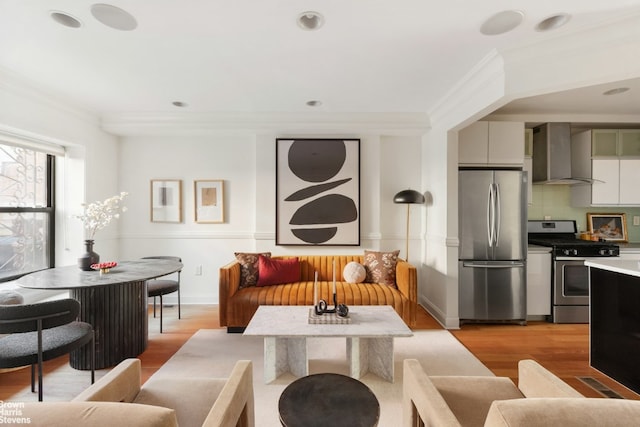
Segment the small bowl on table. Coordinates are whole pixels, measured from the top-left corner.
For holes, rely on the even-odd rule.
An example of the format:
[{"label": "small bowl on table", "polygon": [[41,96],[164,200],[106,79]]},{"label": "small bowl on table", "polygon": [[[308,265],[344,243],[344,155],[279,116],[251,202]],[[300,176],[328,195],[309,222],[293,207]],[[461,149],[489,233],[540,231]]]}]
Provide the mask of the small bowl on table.
[{"label": "small bowl on table", "polygon": [[112,261],[110,262],[96,263],[91,265],[91,268],[95,270],[99,270],[100,274],[100,275],[107,274],[110,270],[110,269],[115,267],[117,266],[117,262]]}]

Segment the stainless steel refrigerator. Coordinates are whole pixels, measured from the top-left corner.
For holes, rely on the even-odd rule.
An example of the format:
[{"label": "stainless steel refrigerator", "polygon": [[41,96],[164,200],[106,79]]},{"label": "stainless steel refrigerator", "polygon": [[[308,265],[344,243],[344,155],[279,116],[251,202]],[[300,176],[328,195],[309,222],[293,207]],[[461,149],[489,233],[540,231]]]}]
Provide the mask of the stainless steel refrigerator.
[{"label": "stainless steel refrigerator", "polygon": [[527,221],[527,173],[517,170],[468,170],[460,169],[459,174],[459,316],[461,323],[468,321],[484,321],[488,322],[515,321],[524,324],[526,320],[526,265],[527,243],[526,227]]}]

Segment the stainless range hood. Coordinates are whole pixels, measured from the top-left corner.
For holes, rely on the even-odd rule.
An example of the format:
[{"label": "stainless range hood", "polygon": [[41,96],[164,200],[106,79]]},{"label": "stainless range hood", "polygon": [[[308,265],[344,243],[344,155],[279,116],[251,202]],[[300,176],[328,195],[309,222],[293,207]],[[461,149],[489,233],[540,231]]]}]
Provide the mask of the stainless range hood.
[{"label": "stainless range hood", "polygon": [[533,157],[532,183],[537,184],[561,184],[565,185],[586,184],[590,184],[594,181],[589,177],[576,177],[572,175],[571,166],[571,127],[570,123],[547,123],[533,128],[533,146],[532,159]]}]

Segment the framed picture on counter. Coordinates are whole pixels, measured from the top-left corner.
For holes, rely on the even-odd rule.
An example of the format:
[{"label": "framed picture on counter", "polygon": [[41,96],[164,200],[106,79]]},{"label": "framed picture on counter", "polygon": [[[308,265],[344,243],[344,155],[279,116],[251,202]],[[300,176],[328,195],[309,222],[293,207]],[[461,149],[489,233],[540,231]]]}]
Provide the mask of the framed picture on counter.
[{"label": "framed picture on counter", "polygon": [[626,217],[626,213],[587,213],[587,222],[589,231],[592,237],[596,237],[605,241],[620,242],[627,242],[628,240]]}]

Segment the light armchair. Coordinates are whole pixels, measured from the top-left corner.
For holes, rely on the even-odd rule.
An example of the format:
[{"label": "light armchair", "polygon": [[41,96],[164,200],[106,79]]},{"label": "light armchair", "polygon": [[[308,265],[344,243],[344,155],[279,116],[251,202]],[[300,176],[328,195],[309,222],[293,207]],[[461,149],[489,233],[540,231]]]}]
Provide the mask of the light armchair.
[{"label": "light armchair", "polygon": [[237,362],[228,378],[186,377],[166,376],[155,374],[143,385],[141,385],[141,365],[139,359],[127,359],[121,363],[75,398],[73,402],[122,402],[174,409],[178,424],[182,427],[196,426],[215,427],[251,427],[255,426],[252,362],[247,360]]},{"label": "light armchair", "polygon": [[448,427],[469,426],[483,426],[494,401],[504,401],[512,399],[535,398],[539,397],[585,399],[581,394],[533,360],[521,360],[518,365],[519,377],[517,387],[509,378],[488,376],[428,376],[416,359],[405,359],[403,367],[403,413],[405,427],[428,426],[444,426]]}]

